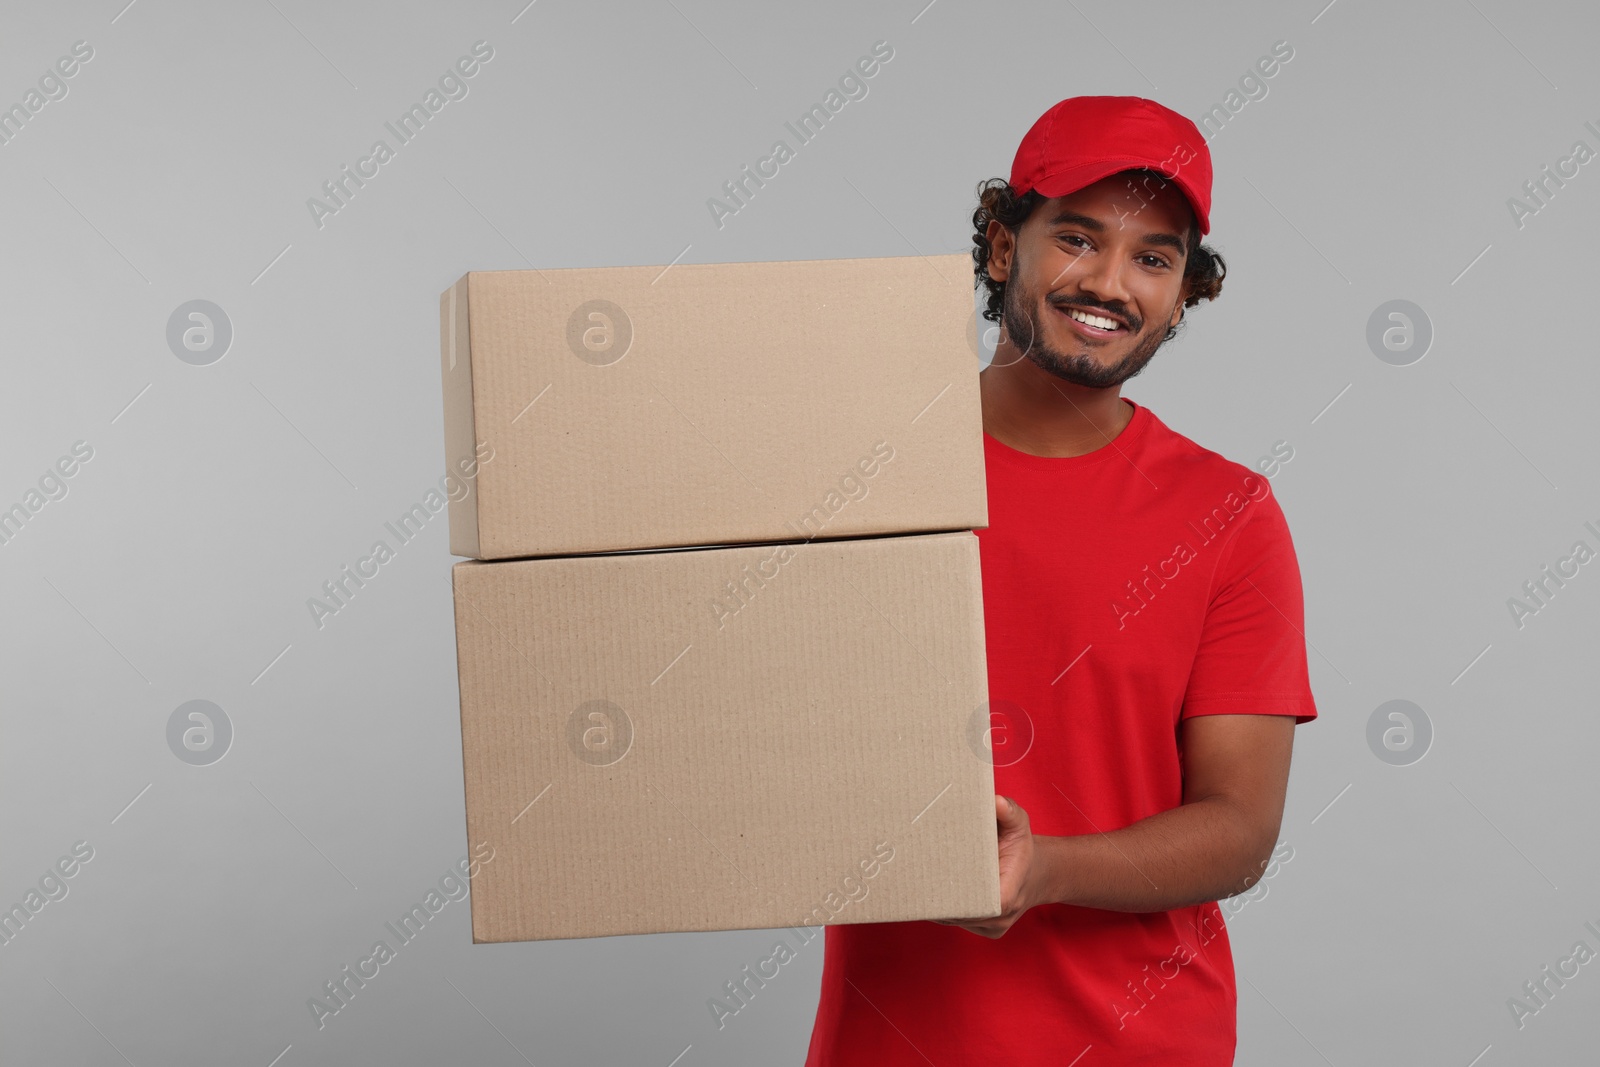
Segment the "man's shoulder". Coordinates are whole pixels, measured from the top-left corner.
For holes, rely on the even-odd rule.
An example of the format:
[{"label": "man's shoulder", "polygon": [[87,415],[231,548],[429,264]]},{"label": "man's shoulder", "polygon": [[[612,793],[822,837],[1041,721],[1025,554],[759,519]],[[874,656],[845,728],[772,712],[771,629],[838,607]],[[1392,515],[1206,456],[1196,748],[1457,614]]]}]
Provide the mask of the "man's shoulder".
[{"label": "man's shoulder", "polygon": [[1245,464],[1231,459],[1198,443],[1191,438],[1173,429],[1160,419],[1152,409],[1145,408],[1150,423],[1147,447],[1165,459],[1180,466],[1186,480],[1193,479],[1195,485],[1237,487],[1243,484],[1246,489],[1266,480],[1260,472]]},{"label": "man's shoulder", "polygon": [[1151,413],[1150,439],[1156,453],[1168,461],[1155,467],[1154,478],[1159,485],[1172,485],[1177,492],[1156,494],[1161,506],[1183,512],[1193,528],[1225,537],[1219,564],[1223,571],[1252,562],[1263,554],[1286,553],[1292,558],[1294,550],[1287,518],[1272,487],[1270,474],[1249,465],[1233,460],[1166,426]]}]

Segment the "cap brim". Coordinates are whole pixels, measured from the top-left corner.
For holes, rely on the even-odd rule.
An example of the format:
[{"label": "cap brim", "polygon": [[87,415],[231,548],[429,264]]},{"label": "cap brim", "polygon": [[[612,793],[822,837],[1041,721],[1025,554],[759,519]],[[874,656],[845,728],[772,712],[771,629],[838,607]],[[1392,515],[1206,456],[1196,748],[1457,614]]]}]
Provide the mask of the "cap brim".
[{"label": "cap brim", "polygon": [[1091,162],[1053,172],[1038,181],[1033,188],[1043,196],[1053,198],[1076,192],[1100,180],[1125,170],[1146,168],[1162,174],[1178,186],[1196,219],[1202,235],[1209,233],[1209,220],[1206,212],[1201,209],[1196,195],[1188,186],[1181,172],[1168,173],[1148,160],[1133,158],[1114,158]]}]

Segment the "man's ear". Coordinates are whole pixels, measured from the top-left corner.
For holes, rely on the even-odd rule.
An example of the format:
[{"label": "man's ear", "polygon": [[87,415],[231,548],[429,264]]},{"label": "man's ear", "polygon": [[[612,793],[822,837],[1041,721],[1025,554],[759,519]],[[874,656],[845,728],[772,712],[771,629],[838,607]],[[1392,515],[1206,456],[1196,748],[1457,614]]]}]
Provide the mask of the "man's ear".
[{"label": "man's ear", "polygon": [[990,278],[997,282],[1004,282],[1008,280],[1010,266],[1015,250],[1015,237],[998,219],[990,219],[987,225],[985,234],[990,246],[990,252],[986,270]]},{"label": "man's ear", "polygon": [[1172,319],[1169,323],[1169,328],[1176,328],[1182,320],[1185,310],[1186,302],[1190,298],[1192,289],[1192,280],[1187,274],[1187,268],[1188,260],[1186,255],[1185,260],[1185,274],[1180,285],[1180,293],[1175,305]]}]

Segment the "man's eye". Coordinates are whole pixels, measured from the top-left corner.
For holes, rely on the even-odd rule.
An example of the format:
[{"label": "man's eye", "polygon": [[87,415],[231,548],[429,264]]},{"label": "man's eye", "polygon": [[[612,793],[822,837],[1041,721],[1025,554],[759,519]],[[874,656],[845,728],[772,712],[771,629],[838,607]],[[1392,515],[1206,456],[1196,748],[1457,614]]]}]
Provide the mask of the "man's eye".
[{"label": "man's eye", "polygon": [[1080,242],[1086,247],[1088,243],[1085,239],[1078,235],[1063,235],[1060,239],[1065,242]]},{"label": "man's eye", "polygon": [[1159,256],[1151,255],[1140,257],[1149,262],[1152,266],[1159,267],[1164,267],[1168,266],[1167,262]]}]

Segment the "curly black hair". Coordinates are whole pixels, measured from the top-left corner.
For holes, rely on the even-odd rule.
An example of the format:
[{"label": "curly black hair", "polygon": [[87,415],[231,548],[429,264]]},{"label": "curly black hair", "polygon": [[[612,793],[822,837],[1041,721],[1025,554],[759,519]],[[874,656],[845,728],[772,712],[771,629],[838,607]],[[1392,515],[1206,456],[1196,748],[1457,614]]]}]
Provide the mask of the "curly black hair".
[{"label": "curly black hair", "polygon": [[[979,205],[973,213],[975,278],[974,287],[981,284],[987,287],[987,304],[982,317],[996,323],[1001,321],[1005,284],[990,277],[987,267],[991,251],[987,233],[989,221],[997,220],[1015,234],[1036,208],[1047,199],[1034,189],[1018,197],[1006,179],[993,178],[978,184]],[[1183,279],[1185,286],[1184,307],[1196,307],[1201,299],[1214,300],[1220,293],[1227,266],[1215,249],[1202,244],[1198,226],[1191,224],[1186,241],[1186,255]],[[1120,172],[1125,176],[1159,188],[1168,183],[1166,177],[1149,168]],[[1178,332],[1179,326],[1168,330],[1164,340],[1171,340]]]}]

